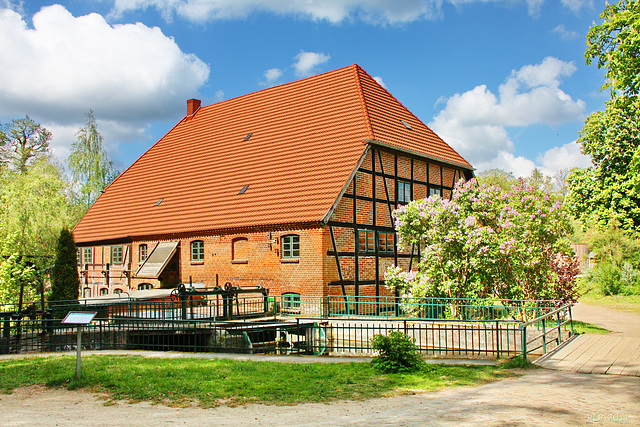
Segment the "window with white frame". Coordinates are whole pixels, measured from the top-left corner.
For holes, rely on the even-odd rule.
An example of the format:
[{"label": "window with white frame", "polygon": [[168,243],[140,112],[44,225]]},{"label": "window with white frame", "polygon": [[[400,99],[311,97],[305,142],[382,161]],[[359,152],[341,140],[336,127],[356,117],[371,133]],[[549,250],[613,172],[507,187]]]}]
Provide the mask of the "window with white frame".
[{"label": "window with white frame", "polygon": [[300,255],[300,250],[299,235],[289,235],[283,236],[281,240],[282,244],[282,259],[298,259]]}]

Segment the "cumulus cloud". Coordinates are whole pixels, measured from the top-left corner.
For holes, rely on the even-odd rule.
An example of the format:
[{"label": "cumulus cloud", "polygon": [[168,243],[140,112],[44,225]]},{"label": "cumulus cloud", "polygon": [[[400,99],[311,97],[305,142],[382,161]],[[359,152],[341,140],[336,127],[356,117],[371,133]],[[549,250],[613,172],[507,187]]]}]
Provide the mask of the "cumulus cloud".
[{"label": "cumulus cloud", "polygon": [[574,141],[559,147],[554,147],[545,152],[538,160],[543,167],[551,171],[557,171],[563,169],[570,169],[575,167],[580,168],[584,168],[592,166],[590,158],[581,152],[579,144],[575,141]]},{"label": "cumulus cloud", "polygon": [[536,166],[533,161],[513,155],[516,149],[506,127],[526,127],[532,125],[558,125],[566,122],[583,120],[585,114],[585,103],[581,100],[574,100],[559,88],[562,78],[571,76],[577,70],[574,64],[547,56],[540,64],[522,66],[519,70],[514,70],[504,83],[499,86],[497,95],[491,92],[486,85],[480,85],[462,94],[456,94],[447,99],[444,107],[430,124],[437,133],[480,170],[500,167],[512,172],[517,176],[526,176]]},{"label": "cumulus cloud", "polygon": [[331,56],[322,53],[310,52],[301,51],[295,58],[295,62],[293,66],[296,76],[300,77],[304,77],[309,76],[315,73],[318,66],[328,62]]},{"label": "cumulus cloud", "polygon": [[267,70],[264,73],[265,81],[262,83],[267,86],[272,86],[276,84],[282,76],[284,71],[278,68],[272,68]]},{"label": "cumulus cloud", "polygon": [[83,125],[86,111],[93,109],[98,120],[102,121],[105,138],[111,136],[127,140],[138,137],[148,121],[162,120],[179,115],[183,108],[185,100],[195,95],[209,77],[209,67],[194,55],[182,52],[173,39],[164,35],[158,27],[151,28],[141,24],[109,25],[101,15],[93,13],[85,16],[75,17],[61,5],[54,5],[43,8],[33,16],[32,29],[19,13],[9,8],[0,9],[0,44],[3,50],[0,59],[0,116],[18,117],[28,113],[49,128],[58,130],[58,136],[54,136],[54,153],[66,150],[60,140],[76,139],[67,128],[77,129]]},{"label": "cumulus cloud", "polygon": [[98,13],[74,18],[63,6],[55,5],[44,8],[33,16],[33,29],[29,29],[20,15],[9,9],[0,10],[0,44],[4,47],[0,58],[0,73],[3,77],[0,87],[0,114],[12,114],[16,111],[24,111],[62,123],[66,118],[85,114],[92,107],[101,118],[113,120],[141,120],[171,117],[175,112],[175,106],[194,94],[208,78],[210,68],[194,55],[184,53],[171,38],[165,36],[158,27],[151,28],[139,23],[111,26]]},{"label": "cumulus cloud", "polygon": [[[381,25],[406,23],[427,19],[436,19],[442,16],[442,6],[445,2],[460,7],[466,4],[477,3],[511,3],[518,2],[526,4],[530,16],[538,17],[544,0],[515,0],[508,2],[501,0],[396,0],[392,1],[372,0],[206,0],[113,0],[113,15],[119,16],[126,12],[151,8],[158,10],[166,21],[170,21],[176,16],[195,22],[231,19],[243,19],[253,14],[264,12],[279,15],[286,15],[309,20],[337,23],[347,20],[360,20],[368,23]],[[579,11],[583,6],[584,0],[561,0],[564,6],[574,11]]]}]

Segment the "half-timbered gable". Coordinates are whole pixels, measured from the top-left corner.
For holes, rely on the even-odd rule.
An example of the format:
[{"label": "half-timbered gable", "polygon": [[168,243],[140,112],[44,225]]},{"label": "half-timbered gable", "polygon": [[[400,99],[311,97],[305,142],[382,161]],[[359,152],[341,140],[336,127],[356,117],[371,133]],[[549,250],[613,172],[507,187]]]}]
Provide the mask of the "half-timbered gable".
[{"label": "half-timbered gable", "polygon": [[331,294],[362,295],[385,295],[384,273],[391,264],[411,268],[419,255],[418,248],[397,248],[392,213],[398,205],[436,193],[449,198],[455,181],[471,177],[473,167],[358,66],[354,65],[207,106],[194,99],[187,102],[187,115],[121,175],[109,185],[73,231],[79,250],[79,269],[85,297],[158,287],[169,288],[181,283],[208,287],[227,284],[268,286],[272,295],[325,296]]}]

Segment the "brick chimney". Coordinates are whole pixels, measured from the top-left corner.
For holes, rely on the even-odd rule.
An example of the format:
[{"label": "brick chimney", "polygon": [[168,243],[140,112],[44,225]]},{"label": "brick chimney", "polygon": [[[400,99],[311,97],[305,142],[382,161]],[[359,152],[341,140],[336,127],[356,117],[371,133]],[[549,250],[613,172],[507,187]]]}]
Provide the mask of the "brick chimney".
[{"label": "brick chimney", "polygon": [[201,105],[201,101],[197,99],[191,99],[187,100],[187,117],[192,117],[200,107]]}]

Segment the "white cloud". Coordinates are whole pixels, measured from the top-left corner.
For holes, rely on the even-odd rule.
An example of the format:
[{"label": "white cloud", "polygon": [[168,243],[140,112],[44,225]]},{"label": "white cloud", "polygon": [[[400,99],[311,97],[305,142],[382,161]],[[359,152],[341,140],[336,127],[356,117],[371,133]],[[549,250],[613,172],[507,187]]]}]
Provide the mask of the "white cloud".
[{"label": "white cloud", "polygon": [[558,34],[561,39],[567,41],[576,39],[579,35],[577,32],[568,30],[563,24],[561,24],[557,26],[552,30],[553,33]]},{"label": "white cloud", "polygon": [[265,82],[262,83],[267,86],[271,86],[275,85],[282,76],[283,75],[283,71],[281,69],[277,68],[273,68],[269,69],[264,72]]},{"label": "white cloud", "polygon": [[218,89],[220,90],[217,90],[214,96],[214,102],[220,102],[224,100],[225,100],[225,93],[222,89]]},{"label": "white cloud", "polygon": [[227,19],[243,19],[254,13],[265,12],[281,15],[288,15],[317,21],[322,20],[335,23],[350,19],[359,19],[367,22],[379,24],[411,22],[420,19],[431,19],[439,14],[442,0],[397,0],[393,1],[373,0],[210,0],[114,0],[113,12],[116,16],[128,11],[144,9],[151,7],[156,8],[166,20],[170,20],[176,15],[191,21],[198,22]]},{"label": "white cloud", "polygon": [[295,73],[298,77],[304,77],[309,76],[315,73],[318,66],[328,62],[331,56],[322,53],[308,52],[302,51],[294,58],[296,61],[293,65]]},{"label": "white cloud", "polygon": [[[203,22],[228,19],[243,19],[253,14],[263,12],[279,15],[287,15],[309,20],[337,23],[347,20],[359,20],[373,24],[399,24],[426,19],[435,19],[442,16],[442,5],[446,2],[459,7],[472,3],[490,3],[507,4],[517,2],[526,4],[530,16],[538,17],[544,0],[514,0],[510,1],[500,0],[396,0],[392,1],[378,0],[212,0],[114,0],[113,15],[119,16],[126,12],[151,8],[156,8],[167,21],[171,21],[175,15],[193,22]],[[564,6],[574,11],[579,11],[585,1],[579,0],[561,0]]]},{"label": "white cloud", "polygon": [[62,135],[68,140],[67,126],[77,130],[84,122],[86,111],[93,109],[97,118],[104,123],[103,131],[124,139],[135,138],[149,121],[173,117],[182,111],[185,100],[195,95],[209,77],[209,67],[194,55],[183,53],[172,38],[165,36],[158,27],[150,28],[140,23],[110,26],[99,13],[75,17],[62,6],[55,5],[43,8],[33,16],[33,28],[29,27],[20,14],[8,8],[0,9],[0,44],[2,51],[0,58],[0,116],[19,117],[26,113],[59,132],[54,141],[54,152],[63,152],[66,146],[61,141]]},{"label": "white cloud", "polygon": [[593,0],[561,0],[562,5],[566,7],[575,13],[577,13],[583,8],[591,8],[595,5]]},{"label": "white cloud", "polygon": [[581,152],[579,144],[575,141],[559,147],[552,148],[545,152],[538,160],[542,165],[545,168],[551,171],[557,171],[563,169],[570,169],[575,167],[580,168],[585,168],[593,165],[590,158]]},{"label": "white cloud", "polygon": [[[532,125],[558,125],[566,122],[583,120],[585,113],[585,103],[581,100],[574,101],[571,97],[559,88],[562,78],[571,76],[576,70],[575,66],[571,63],[548,57],[539,64],[524,66],[518,70],[514,70],[504,83],[498,88],[498,96],[493,93],[484,85],[480,85],[462,94],[455,94],[447,99],[445,106],[430,124],[430,127],[479,170],[501,167],[512,172],[518,176],[526,176],[535,166],[534,161],[513,155],[516,148],[507,131],[507,127],[526,127]],[[551,161],[546,159],[542,164],[553,173]],[[569,162],[569,158],[565,156],[564,161]]]},{"label": "white cloud", "polygon": [[373,79],[384,88],[387,89],[387,88],[382,78],[383,77],[378,76],[374,76]]}]

